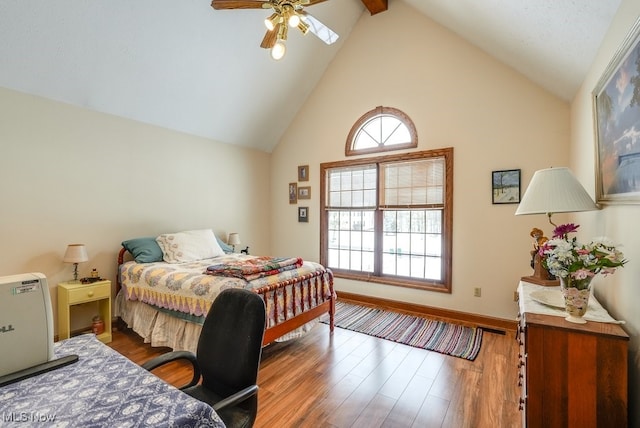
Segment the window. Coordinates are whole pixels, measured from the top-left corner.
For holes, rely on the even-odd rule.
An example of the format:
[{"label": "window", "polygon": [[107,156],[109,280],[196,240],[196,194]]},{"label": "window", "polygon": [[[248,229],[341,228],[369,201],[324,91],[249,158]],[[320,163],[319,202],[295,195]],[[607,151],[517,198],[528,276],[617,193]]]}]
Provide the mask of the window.
[{"label": "window", "polygon": [[389,151],[417,147],[417,133],[414,124],[406,114],[395,108],[379,106],[363,115],[353,126],[347,138],[345,152],[346,156]]},{"label": "window", "polygon": [[339,277],[451,292],[451,278],[453,148],[321,164],[321,262]]}]

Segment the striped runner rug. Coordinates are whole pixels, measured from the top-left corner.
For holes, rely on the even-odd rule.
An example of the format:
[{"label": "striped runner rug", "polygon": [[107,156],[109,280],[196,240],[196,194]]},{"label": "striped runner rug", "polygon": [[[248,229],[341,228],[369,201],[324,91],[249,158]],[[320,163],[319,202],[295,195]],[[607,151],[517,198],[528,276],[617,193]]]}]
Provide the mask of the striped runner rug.
[{"label": "striped runner rug", "polygon": [[[446,322],[379,309],[336,301],[335,326],[403,344],[433,351],[473,361],[477,356],[480,350],[482,339],[482,329],[458,325]],[[323,317],[322,322],[328,323],[328,317]]]}]

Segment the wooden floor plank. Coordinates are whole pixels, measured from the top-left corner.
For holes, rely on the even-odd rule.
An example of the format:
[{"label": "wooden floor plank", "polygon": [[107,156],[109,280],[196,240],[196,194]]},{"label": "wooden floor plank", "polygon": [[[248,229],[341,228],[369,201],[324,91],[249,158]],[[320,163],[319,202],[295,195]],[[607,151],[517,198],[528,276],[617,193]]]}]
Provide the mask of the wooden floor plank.
[{"label": "wooden floor plank", "polygon": [[[383,386],[379,392],[385,396],[398,400],[409,384],[416,376],[417,371],[424,361],[427,354],[423,350],[415,348],[410,348],[406,356],[402,361],[400,365]],[[401,346],[397,351],[404,350]]]},{"label": "wooden floor plank", "polygon": [[397,401],[378,393],[369,403],[367,407],[360,413],[360,415],[351,426],[373,428],[381,427],[387,416]]},{"label": "wooden floor plank", "polygon": [[450,401],[433,395],[427,395],[424,402],[411,427],[412,428],[440,428],[444,422],[450,403]]},{"label": "wooden floor plank", "polygon": [[409,383],[403,393],[398,399],[392,410],[387,417],[383,424],[384,427],[406,427],[411,426],[422,406],[425,400],[429,390],[432,384],[433,380],[414,375]]}]

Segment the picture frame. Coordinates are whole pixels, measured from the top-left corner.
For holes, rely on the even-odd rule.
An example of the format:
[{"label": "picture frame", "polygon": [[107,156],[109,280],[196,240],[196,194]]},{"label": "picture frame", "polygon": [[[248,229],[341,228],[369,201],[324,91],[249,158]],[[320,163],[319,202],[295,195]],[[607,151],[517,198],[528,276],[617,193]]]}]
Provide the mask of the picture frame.
[{"label": "picture frame", "polygon": [[297,183],[293,182],[289,183],[288,187],[289,203],[292,204],[296,204],[297,202],[298,194]]},{"label": "picture frame", "polygon": [[308,222],[308,207],[298,207],[298,222]]},{"label": "picture frame", "polygon": [[504,170],[492,171],[492,204],[516,204],[520,203],[521,193],[521,169],[511,169],[509,170]]},{"label": "picture frame", "polygon": [[309,168],[308,164],[303,166],[298,166],[298,181],[309,181]]},{"label": "picture frame", "polygon": [[311,199],[311,187],[309,186],[302,186],[298,187],[298,199]]},{"label": "picture frame", "polygon": [[596,202],[606,204],[640,204],[640,147],[634,141],[634,134],[640,127],[640,44],[640,18],[638,18],[609,64],[592,92],[596,146],[595,150],[596,178]]}]

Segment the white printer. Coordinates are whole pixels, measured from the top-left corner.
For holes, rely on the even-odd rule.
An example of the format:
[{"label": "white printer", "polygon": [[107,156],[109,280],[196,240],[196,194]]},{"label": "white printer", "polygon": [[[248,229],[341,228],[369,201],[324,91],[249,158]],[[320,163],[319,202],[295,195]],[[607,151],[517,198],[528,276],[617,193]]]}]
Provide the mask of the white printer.
[{"label": "white printer", "polygon": [[53,319],[48,284],[45,276],[39,272],[0,277],[0,376],[9,374],[53,360]]}]

